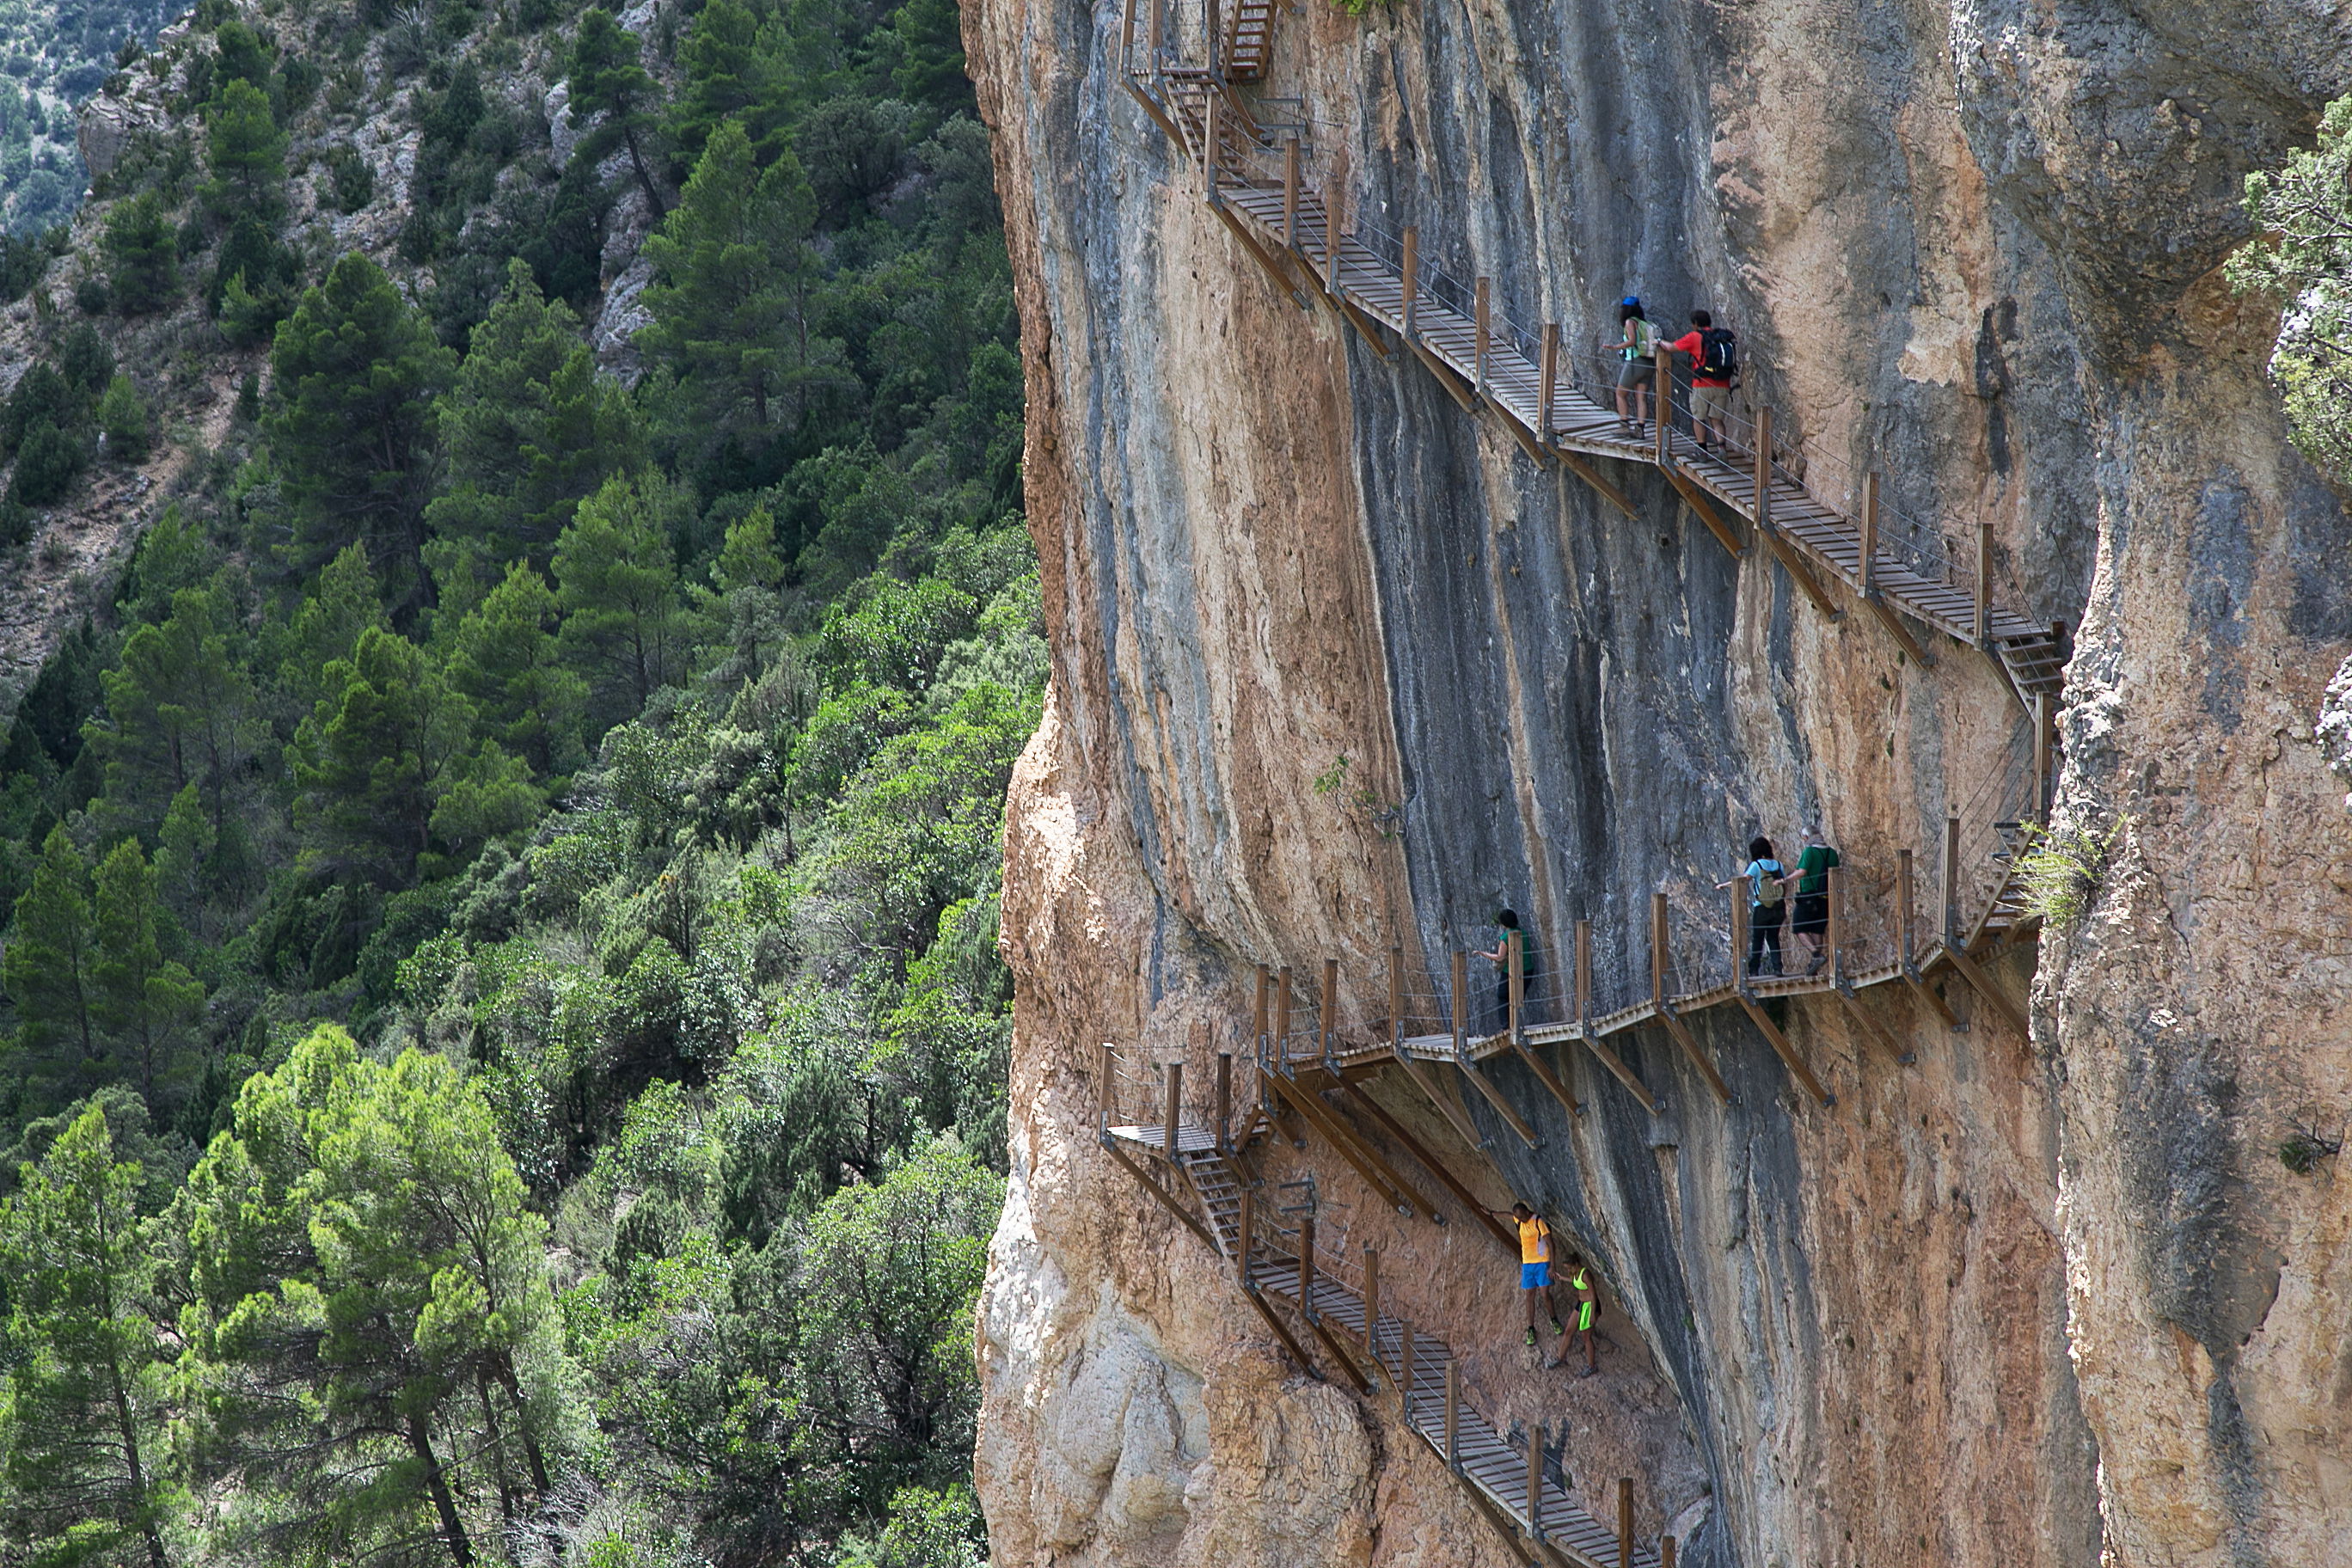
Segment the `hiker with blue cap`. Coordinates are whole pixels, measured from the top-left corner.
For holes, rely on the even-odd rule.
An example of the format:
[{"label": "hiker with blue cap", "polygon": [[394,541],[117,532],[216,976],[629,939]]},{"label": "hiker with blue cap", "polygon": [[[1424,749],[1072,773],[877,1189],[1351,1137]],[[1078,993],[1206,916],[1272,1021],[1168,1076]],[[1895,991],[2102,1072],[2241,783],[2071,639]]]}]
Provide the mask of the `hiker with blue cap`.
[{"label": "hiker with blue cap", "polygon": [[1626,296],[1620,303],[1622,341],[1610,348],[1620,356],[1615,394],[1620,431],[1637,439],[1644,437],[1655,370],[1655,331],[1644,315],[1639,297]]}]

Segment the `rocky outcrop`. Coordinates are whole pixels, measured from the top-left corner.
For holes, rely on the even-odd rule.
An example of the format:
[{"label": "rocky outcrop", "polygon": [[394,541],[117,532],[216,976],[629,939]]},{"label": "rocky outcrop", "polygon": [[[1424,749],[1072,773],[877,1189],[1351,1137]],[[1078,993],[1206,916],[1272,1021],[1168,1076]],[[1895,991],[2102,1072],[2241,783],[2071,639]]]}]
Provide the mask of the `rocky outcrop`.
[{"label": "rocky outcrop", "polygon": [[[2245,230],[2235,192],[2352,82],[2351,19],[2294,8],[1958,5],[1863,14],[1807,0],[1698,12],[1626,3],[1284,13],[1265,95],[1304,101],[1319,171],[1339,166],[1365,225],[1418,228],[1433,266],[1491,279],[1502,310],[1594,344],[1628,290],[1669,313],[1708,304],[1742,331],[1753,397],[1797,429],[1818,477],[1876,466],[1906,514],[1990,522],[2004,602],[2075,627],[2058,818],[2086,842],[2083,910],[1995,974],[2034,1006],[2031,1041],[1953,989],[1954,1027],[1923,997],[1870,1002],[1917,1059],[1901,1066],[1837,1016],[1794,1008],[1780,1020],[1838,1099],[1804,1101],[1749,1024],[1709,1014],[1699,1033],[1738,1098],[1718,1107],[1663,1034],[1629,1048],[1669,1108],[1654,1118],[1583,1060],[1566,1063],[1588,1113],[1571,1119],[1518,1068],[1498,1075],[1542,1141],[1529,1151],[1470,1099],[1490,1148],[1471,1151],[1423,1108],[1418,1131],[1492,1202],[1515,1193],[1549,1210],[1601,1263],[1617,1351],[1603,1379],[1567,1383],[1515,1348],[1511,1279],[1471,1226],[1413,1228],[1310,1148],[1326,1201],[1398,1258],[1399,1304],[1465,1348],[1473,1396],[1500,1422],[1566,1422],[1579,1482],[1637,1476],[1639,1525],[1705,1563],[2297,1563],[2327,1560],[2343,1533],[2347,1190],[2275,1157],[2296,1118],[2352,1109],[2340,922],[2352,844],[2314,721],[2352,638],[2342,505],[2294,455],[2262,374],[2271,327],[2214,273]],[[1244,1016],[1252,964],[1342,963],[1344,1026],[1381,1016],[1391,941],[1430,977],[1507,900],[1555,970],[1575,919],[1593,919],[1605,982],[1639,979],[1645,901],[1665,888],[1684,953],[1717,941],[1714,883],[1751,831],[1790,832],[1817,811],[1872,891],[1998,768],[2017,717],[1990,666],[1948,642],[1923,670],[1863,616],[1821,616],[1759,551],[1735,563],[1648,473],[1617,472],[1638,523],[1457,410],[1428,374],[1269,288],[1115,76],[1121,14],[990,0],[966,16],[1021,288],[1030,415],[1027,479],[1056,663],[1049,712],[1016,780],[1007,831],[1005,942],[1021,985],[1013,1069],[1014,1184],[982,1309],[982,1488],[999,1563],[1486,1562],[1503,1551],[1384,1407],[1296,1375],[1214,1263],[1092,1147],[1098,1041],[1168,1055]]]}]

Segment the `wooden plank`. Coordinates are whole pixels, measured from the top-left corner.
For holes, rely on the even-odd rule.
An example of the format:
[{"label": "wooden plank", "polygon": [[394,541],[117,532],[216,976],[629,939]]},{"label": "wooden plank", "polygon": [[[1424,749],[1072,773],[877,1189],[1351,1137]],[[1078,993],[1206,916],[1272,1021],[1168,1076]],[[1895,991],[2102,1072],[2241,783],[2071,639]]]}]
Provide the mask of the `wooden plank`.
[{"label": "wooden plank", "polygon": [[1147,1175],[1145,1172],[1117,1145],[1116,1142],[1107,1138],[1100,1141],[1105,1150],[1158,1201],[1213,1250],[1223,1251],[1216,1240],[1204,1226]]},{"label": "wooden plank", "polygon": [[1496,1241],[1516,1255],[1517,1243],[1515,1236],[1504,1228],[1438,1158],[1359,1086],[1343,1079],[1339,1089],[1360,1105],[1431,1173],[1468,1212],[1478,1218]]},{"label": "wooden plank", "polygon": [[1821,1105],[1826,1108],[1834,1104],[1834,1097],[1824,1089],[1803,1059],[1744,985],[1736,993],[1738,1003],[1789,1069]]},{"label": "wooden plank", "polygon": [[2022,1039],[2031,1040],[2030,1024],[2024,1016],[1976,962],[1958,945],[1948,945],[1940,954],[1987,1003]]},{"label": "wooden plank", "polygon": [[1669,481],[1727,551],[1737,560],[1744,557],[1744,547],[1729,525],[1719,517],[1710,498],[1686,477],[1678,467],[1666,466],[1662,470]]},{"label": "wooden plank", "polygon": [[1595,468],[1587,460],[1563,448],[1555,448],[1556,453],[1564,467],[1582,479],[1627,519],[1639,521],[1641,517],[1629,500]]}]

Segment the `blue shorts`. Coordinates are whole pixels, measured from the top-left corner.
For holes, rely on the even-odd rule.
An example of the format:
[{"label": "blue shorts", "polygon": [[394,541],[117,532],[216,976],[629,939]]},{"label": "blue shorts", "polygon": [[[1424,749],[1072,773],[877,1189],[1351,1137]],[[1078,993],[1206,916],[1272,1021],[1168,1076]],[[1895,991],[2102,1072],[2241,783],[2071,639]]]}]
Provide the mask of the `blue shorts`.
[{"label": "blue shorts", "polygon": [[1545,1262],[1521,1264],[1520,1285],[1521,1289],[1533,1289],[1548,1288],[1549,1284],[1549,1264]]}]

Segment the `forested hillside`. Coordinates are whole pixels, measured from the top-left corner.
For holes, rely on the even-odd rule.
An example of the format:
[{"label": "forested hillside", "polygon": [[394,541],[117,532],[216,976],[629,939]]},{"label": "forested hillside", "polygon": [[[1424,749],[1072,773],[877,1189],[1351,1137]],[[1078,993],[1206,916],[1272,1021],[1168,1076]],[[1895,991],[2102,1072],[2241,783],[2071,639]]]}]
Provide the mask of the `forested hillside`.
[{"label": "forested hillside", "polygon": [[[122,61],[127,100],[161,104],[101,174],[72,248],[10,250],[8,291],[32,303],[33,361],[0,404],[0,547],[14,572],[92,485],[166,447],[190,456],[102,613],[74,630],[19,704],[0,751],[0,1182],[7,1389],[0,1405],[0,1561],[53,1563],[968,1564],[985,1555],[971,1498],[971,1302],[1001,1196],[1011,982],[995,949],[1003,795],[1045,680],[1035,562],[1019,510],[1020,376],[1004,248],[950,0],[710,0],[613,14],[574,2],[205,1],[189,27]],[[233,387],[215,446],[184,412]]]}]

